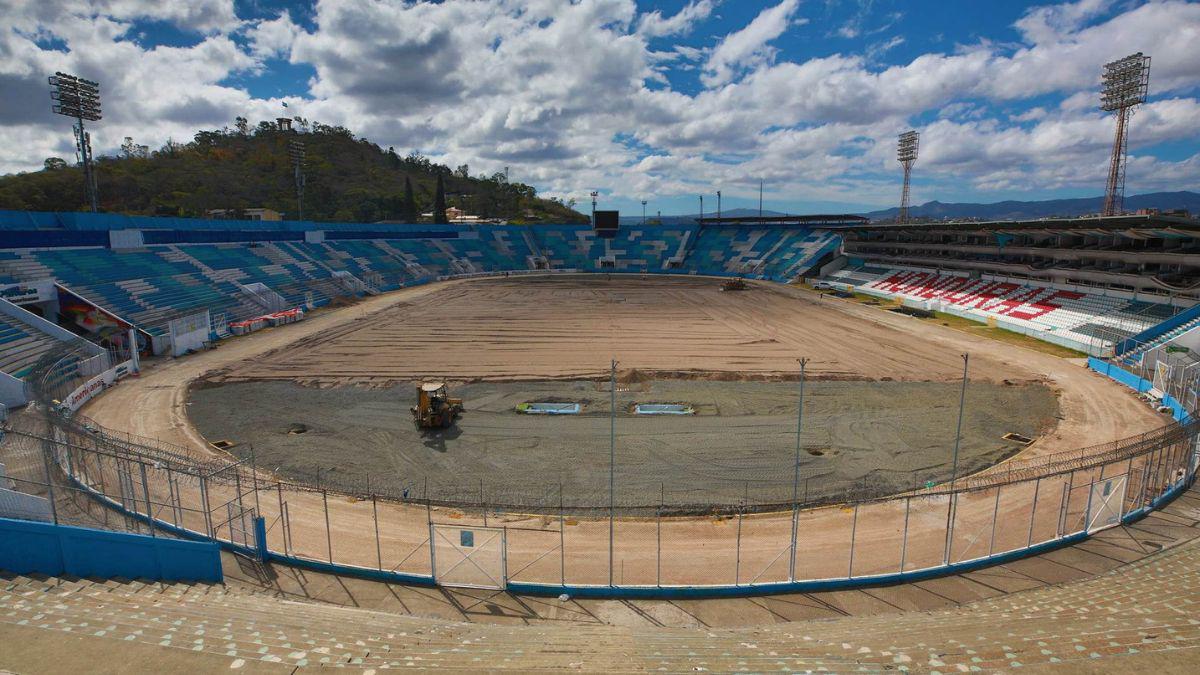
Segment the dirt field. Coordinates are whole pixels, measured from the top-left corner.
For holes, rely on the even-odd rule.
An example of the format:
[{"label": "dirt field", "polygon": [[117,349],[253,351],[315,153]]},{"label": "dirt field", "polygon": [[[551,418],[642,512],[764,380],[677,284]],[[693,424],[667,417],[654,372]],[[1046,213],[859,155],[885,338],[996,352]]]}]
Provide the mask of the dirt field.
[{"label": "dirt field", "polygon": [[[610,357],[618,360],[620,371],[683,376],[738,379],[796,377],[799,357],[809,357],[808,374],[815,379],[950,381],[960,377],[962,364],[957,352],[939,344],[911,340],[902,333],[884,329],[839,310],[835,300],[802,299],[775,285],[757,284],[743,292],[720,292],[712,279],[590,275],[586,276],[500,279],[445,288],[400,302],[369,318],[362,318],[228,368],[217,380],[286,380],[323,386],[346,385],[389,386],[427,377],[454,380],[531,380],[602,377],[608,374]],[[1019,365],[1002,362],[987,353],[975,355],[971,369],[972,381],[1037,380],[1038,376]]]},{"label": "dirt field", "polygon": [[[290,379],[285,371],[305,365],[291,356],[293,345],[316,357],[321,350],[348,365],[364,359],[373,344],[360,332],[356,355],[337,354],[325,331],[345,334],[369,327],[377,341],[387,332],[404,331],[410,342],[394,339],[388,358],[378,357],[357,376],[372,386],[412,378],[441,368],[425,361],[418,369],[397,361],[401,354],[449,365],[466,362],[504,364],[504,357],[531,366],[529,380],[596,375],[614,354],[625,366],[679,370],[661,351],[677,342],[693,351],[704,347],[682,328],[709,327],[729,369],[765,373],[791,372],[797,354],[814,357],[813,371],[862,377],[894,371],[910,373],[906,379],[954,380],[961,364],[956,354],[970,352],[973,381],[1042,380],[1059,395],[1060,423],[1019,456],[1041,455],[1124,438],[1168,423],[1123,388],[1074,362],[907,317],[782,287],[725,298],[715,292],[684,293],[700,305],[692,313],[710,312],[714,303],[730,306],[752,321],[650,317],[640,319],[661,336],[652,349],[631,349],[634,339],[613,324],[618,317],[626,328],[636,322],[612,302],[610,316],[588,321],[595,346],[571,334],[576,346],[568,350],[538,344],[530,325],[555,328],[545,315],[574,324],[583,313],[567,306],[536,307],[535,319],[518,318],[507,308],[491,307],[491,317],[502,319],[505,331],[526,335],[527,343],[507,341],[505,349],[465,339],[460,321],[452,328],[438,313],[447,294],[487,293],[510,282],[479,280],[446,282],[371,298],[354,307],[317,313],[305,322],[222,343],[218,350],[160,363],[93,400],[83,411],[102,424],[185,446],[200,456],[215,453],[189,422],[186,402],[190,382],[217,369],[228,378]],[[283,541],[279,526],[267,531],[271,548],[309,558],[429,575],[429,521],[475,523],[475,517],[395,503],[308,492],[280,492],[264,487],[260,506],[268,522],[277,523],[284,505],[290,515],[290,542]],[[796,578],[825,578],[900,568],[915,569],[943,562],[947,505],[945,498],[929,498],[887,502],[858,510],[823,507],[798,514],[805,545],[795,552]],[[761,581],[788,577],[787,546],[791,512],[747,517],[744,530],[728,519],[670,519],[661,523],[662,583],[699,584]],[[1078,521],[1097,470],[966,495],[954,512],[956,525],[948,558],[954,561],[1054,537],[1056,526]],[[504,521],[513,533],[507,544],[510,579],[576,583],[606,583],[609,536],[608,520],[579,519],[547,525],[542,519],[513,515]],[[653,522],[616,520],[618,582],[655,583],[656,534]],[[763,339],[751,326],[782,315],[776,345],[737,344]],[[460,339],[457,359],[445,349],[429,346],[431,330]],[[1111,468],[1131,472],[1131,484],[1145,484],[1140,462]],[[310,379],[331,382],[339,376],[327,365]],[[183,514],[189,528],[202,530],[204,521],[191,511]],[[542,363],[552,353],[565,353],[567,366]],[[902,559],[896,537],[908,532],[907,559]],[[862,545],[851,562],[846,562],[849,540]],[[718,370],[712,358],[693,368]],[[741,567],[737,566],[734,543],[740,543]],[[425,328],[404,328],[405,317]]]},{"label": "dirt field", "polygon": [[[466,401],[466,413],[449,432],[420,433],[408,417],[411,388],[306,387],[289,382],[269,381],[198,387],[191,395],[187,412],[205,438],[234,441],[233,453],[246,459],[252,446],[257,462],[292,480],[351,486],[364,493],[368,475],[374,490],[391,495],[418,494],[427,480],[438,499],[477,501],[482,487],[486,502],[525,505],[557,504],[560,485],[568,505],[607,505],[609,456],[609,395],[606,383],[567,381],[466,384],[453,390]],[[616,501],[621,505],[692,504],[779,504],[791,499],[795,444],[797,387],[795,383],[673,380],[618,387]],[[810,499],[844,496],[845,492],[890,494],[949,479],[959,391],[958,383],[824,381],[807,383],[801,476]],[[967,474],[993,464],[1025,447],[1001,437],[1011,431],[1033,438],[1054,424],[1057,404],[1049,388],[1041,384],[1007,385],[978,382],[969,387],[959,468]],[[530,401],[569,401],[583,404],[580,416],[535,416],[516,413],[516,405]],[[638,416],[630,413],[634,403],[685,402],[697,410],[694,416]]]}]

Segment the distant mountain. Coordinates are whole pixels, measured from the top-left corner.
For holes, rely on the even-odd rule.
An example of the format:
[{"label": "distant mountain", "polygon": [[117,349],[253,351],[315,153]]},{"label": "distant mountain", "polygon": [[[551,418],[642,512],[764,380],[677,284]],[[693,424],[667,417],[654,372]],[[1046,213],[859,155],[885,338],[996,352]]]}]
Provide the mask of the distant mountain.
[{"label": "distant mountain", "polygon": [[[661,217],[661,224],[668,225],[696,224],[700,214],[685,214],[683,215],[666,215]],[[721,211],[721,217],[756,217],[761,213],[756,209],[737,208]],[[641,215],[622,215],[620,219],[620,225],[637,225],[642,223]],[[761,216],[782,216],[786,214],[777,211],[763,210]],[[648,222],[654,222],[660,219],[653,213],[648,212],[646,218]],[[716,210],[705,212],[704,217],[708,218],[717,217]]]},{"label": "distant mountain", "polygon": [[[944,203],[933,201],[910,208],[911,217],[936,219],[957,218],[974,218],[986,220],[1012,220],[1031,219],[1055,216],[1079,216],[1099,213],[1103,206],[1103,196],[1088,198],[1037,201],[1005,201],[987,204],[975,203]],[[1124,204],[1126,210],[1133,211],[1144,208],[1173,209],[1186,209],[1195,214],[1200,213],[1200,193],[1185,191],[1152,193],[1125,197]],[[898,215],[898,207],[861,214],[876,220],[892,219]]]}]

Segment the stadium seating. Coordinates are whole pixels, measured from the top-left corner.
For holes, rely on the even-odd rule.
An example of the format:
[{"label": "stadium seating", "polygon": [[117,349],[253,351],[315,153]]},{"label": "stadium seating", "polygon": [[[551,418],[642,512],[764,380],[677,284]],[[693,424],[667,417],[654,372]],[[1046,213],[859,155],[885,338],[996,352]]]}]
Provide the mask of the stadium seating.
[{"label": "stadium seating", "polygon": [[[160,227],[180,227],[178,234],[202,234],[190,243],[151,243],[141,248],[117,250],[99,246],[60,247],[49,241],[44,247],[0,250],[0,283],[51,278],[84,299],[154,335],[163,335],[170,319],[205,310],[230,320],[242,320],[273,309],[271,299],[245,288],[262,283],[290,306],[319,306],[342,294],[362,292],[381,292],[446,277],[542,268],[639,273],[664,272],[746,276],[784,281],[803,273],[838,245],[836,235],[797,227],[626,226],[612,239],[598,237],[590,225],[513,226],[509,225],[378,225],[379,232],[353,232],[345,228],[330,228],[332,235],[319,244],[300,240],[284,226],[262,225],[243,232],[225,223],[176,219],[91,218],[76,214],[51,214],[32,218],[10,214],[13,226],[29,227],[30,222],[60,232],[100,234],[108,226],[150,224]],[[159,236],[170,230],[152,230],[146,242],[188,242],[189,237]],[[220,241],[223,233],[255,241]]]},{"label": "stadium seating", "polygon": [[7,315],[0,314],[0,371],[18,378],[24,377],[44,354],[60,342],[57,339]]},{"label": "stadium seating", "polygon": [[699,273],[723,275],[744,275],[751,278],[784,281],[800,275],[824,256],[837,248],[837,237],[829,232],[815,232],[805,228],[720,226],[700,228],[699,235],[689,259],[689,265]]},{"label": "stadium seating", "polygon": [[1156,325],[1179,310],[1168,305],[1147,303],[1114,296],[1084,293],[1052,287],[972,277],[929,270],[899,269],[860,265],[835,272],[826,277],[825,281],[848,284],[863,292],[886,297],[934,302],[936,308],[946,307],[982,320],[992,317],[1027,330],[1059,336],[1084,345],[1100,341],[1106,346]]}]

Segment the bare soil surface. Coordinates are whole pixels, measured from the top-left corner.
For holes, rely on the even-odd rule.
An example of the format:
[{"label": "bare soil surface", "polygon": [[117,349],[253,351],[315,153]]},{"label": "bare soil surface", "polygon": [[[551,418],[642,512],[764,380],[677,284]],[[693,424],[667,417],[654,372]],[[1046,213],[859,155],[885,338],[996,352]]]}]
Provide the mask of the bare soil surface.
[{"label": "bare soil surface", "polygon": [[[678,315],[656,283],[614,276],[611,284],[635,285],[662,302],[644,307],[640,317],[616,310],[627,303],[577,303],[548,290],[524,305],[533,312],[522,316],[513,306],[475,303],[498,284],[515,291],[514,282],[489,279],[440,283],[370,298],[353,307],[316,312],[306,321],[223,342],[216,350],[161,363],[96,398],[82,411],[107,426],[181,445],[204,458],[219,454],[189,422],[186,404],[190,383],[210,372],[233,380],[268,379],[335,384],[349,380],[334,368],[373,358],[355,377],[374,387],[430,375],[452,377],[442,369],[458,368],[463,380],[480,379],[479,364],[493,364],[493,379],[572,379],[601,376],[614,355],[624,368],[721,370],[705,349],[709,341],[729,372],[791,373],[796,355],[809,355],[813,372],[861,378],[955,381],[962,369],[961,353],[970,353],[972,382],[1043,381],[1058,395],[1060,423],[1011,461],[1111,442],[1168,424],[1124,388],[1072,361],[851,302],[817,297],[800,289],[759,284],[726,300],[703,286],[719,281],[659,279],[666,287],[683,285],[694,319]],[[659,534],[653,520],[616,519],[615,566],[607,567],[610,533],[608,518],[569,518],[553,523],[540,516],[505,514],[510,579],[554,583],[656,582],[656,550],[661,550],[661,583],[691,585],[788,579],[788,557],[794,558],[796,578],[817,579],[935,566],[945,560],[947,499],[896,499],[858,509],[833,507],[800,511],[796,518],[805,543],[788,556],[792,511],[737,518],[664,518]],[[273,527],[267,532],[271,549],[317,560],[430,575],[429,522],[498,525],[497,519],[381,500],[264,487],[259,504],[268,522],[278,523],[286,505],[289,528]],[[1071,528],[1079,522],[1097,470],[966,494],[957,506],[949,559],[960,560],[1054,538],[1065,517]],[[545,317],[590,326],[592,345],[572,331],[551,341],[539,339],[533,323],[548,331],[557,325]],[[491,326],[464,321],[455,304],[475,305],[479,315],[490,313]],[[773,355],[729,339],[757,342],[773,329],[786,349],[766,343]],[[1120,463],[1116,471],[1133,471],[1131,483],[1145,484],[1144,462]],[[335,337],[370,330],[351,351]],[[202,532],[205,523],[197,513],[185,510],[186,527]],[[653,345],[627,329],[636,324],[656,332]],[[696,340],[688,331],[707,327],[723,338]],[[717,306],[742,313],[753,321],[732,319]],[[156,498],[162,499],[170,486],[155,482]],[[608,315],[590,317],[584,312],[608,306]],[[575,340],[570,349],[553,346],[560,340]],[[691,353],[696,365],[677,364]],[[211,496],[216,504],[230,497],[224,493]],[[851,561],[849,542],[859,546]]]},{"label": "bare soil surface", "polygon": [[[401,301],[376,314],[306,338],[228,368],[214,377],[222,381],[285,380],[321,386],[357,385],[389,386],[426,378],[472,381],[570,379],[607,376],[610,358],[617,358],[621,371],[644,377],[654,374],[719,379],[796,378],[799,357],[809,357],[808,375],[815,379],[950,381],[961,377],[961,360],[956,352],[850,316],[831,301],[802,301],[779,285],[753,284],[746,292],[722,293],[717,281],[705,278],[588,275],[500,279],[449,287]],[[976,381],[1039,379],[1027,370],[983,352],[972,361],[971,376]]]},{"label": "bare soil surface", "polygon": [[[288,479],[344,486],[365,494],[368,481],[373,491],[397,496],[422,494],[427,480],[436,499],[557,508],[560,486],[567,505],[602,507],[608,503],[610,404],[608,383],[587,381],[487,382],[456,386],[451,394],[465,399],[466,412],[450,430],[423,433],[413,425],[407,408],[415,395],[410,388],[312,388],[281,380],[196,387],[187,406],[192,422],[207,439],[232,441],[232,453],[247,459],[252,449],[257,463]],[[616,503],[629,506],[686,505],[780,504],[791,500],[797,419],[797,383],[685,380],[653,381],[617,387]],[[824,381],[806,383],[799,494],[813,500],[894,493],[951,478],[959,383]],[[1057,403],[1049,387],[1040,384],[1010,385],[976,382],[969,386],[958,470],[968,474],[1000,461],[1026,447],[1002,437],[1011,431],[1033,439],[1056,422]],[[519,403],[557,401],[581,403],[580,416],[518,414]],[[687,403],[697,414],[648,416],[632,414],[636,403]]]}]

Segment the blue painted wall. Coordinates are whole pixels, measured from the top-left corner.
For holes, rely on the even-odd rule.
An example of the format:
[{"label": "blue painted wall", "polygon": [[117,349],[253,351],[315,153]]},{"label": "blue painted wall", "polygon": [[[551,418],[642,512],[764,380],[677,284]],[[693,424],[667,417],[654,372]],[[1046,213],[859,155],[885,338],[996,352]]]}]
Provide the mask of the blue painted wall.
[{"label": "blue painted wall", "polygon": [[84,577],[117,577],[169,581],[196,581],[219,582],[223,580],[219,545],[211,542],[197,542],[44,523],[0,518],[0,569],[22,574],[70,575]]},{"label": "blue painted wall", "polygon": [[[1153,388],[1153,383],[1129,372],[1110,362],[1094,357],[1089,357],[1088,364],[1090,369],[1107,376],[1139,393],[1147,392]],[[1189,421],[1190,415],[1181,403],[1169,395],[1165,395],[1162,399],[1162,404],[1171,408],[1174,419],[1182,423]]]}]

